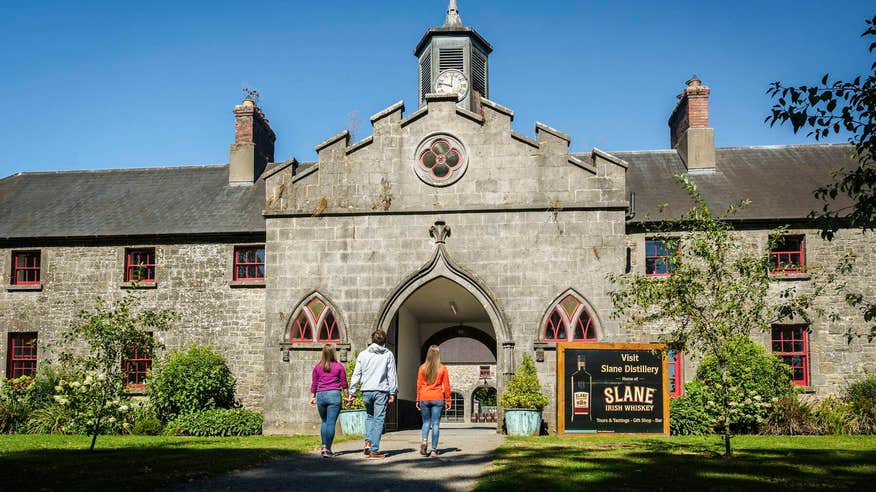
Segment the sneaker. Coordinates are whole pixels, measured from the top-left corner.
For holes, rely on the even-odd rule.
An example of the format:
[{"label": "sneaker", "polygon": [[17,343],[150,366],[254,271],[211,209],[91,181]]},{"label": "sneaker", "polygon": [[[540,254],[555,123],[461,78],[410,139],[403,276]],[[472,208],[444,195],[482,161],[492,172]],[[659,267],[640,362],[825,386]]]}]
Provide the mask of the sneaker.
[{"label": "sneaker", "polygon": [[332,453],[328,450],[324,449],[321,452],[321,456],[324,458],[328,458],[332,457]]},{"label": "sneaker", "polygon": [[370,454],[371,454],[371,442],[366,440],[364,444],[364,453],[366,456]]},{"label": "sneaker", "polygon": [[427,444],[425,443],[421,443],[420,445],[420,449],[419,451],[421,455],[426,456],[428,455],[427,450]]},{"label": "sneaker", "polygon": [[383,453],[379,453],[371,452],[368,454],[368,458],[371,459],[381,459],[386,457],[387,456]]}]

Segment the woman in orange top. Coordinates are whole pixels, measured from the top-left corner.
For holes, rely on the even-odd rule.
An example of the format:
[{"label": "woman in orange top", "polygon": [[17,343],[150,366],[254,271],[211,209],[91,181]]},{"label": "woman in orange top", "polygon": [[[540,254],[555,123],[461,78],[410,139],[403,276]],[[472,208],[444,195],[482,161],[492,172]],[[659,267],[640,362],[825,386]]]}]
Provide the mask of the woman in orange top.
[{"label": "woman in orange top", "polygon": [[[421,411],[422,421],[422,442],[420,446],[420,453],[425,456],[438,457],[437,448],[439,436],[439,426],[442,409],[451,409],[451,388],[447,369],[440,361],[439,347],[433,344],[428,350],[425,363],[421,365],[418,372],[417,389],[417,402],[416,407]],[[432,432],[431,452],[427,454],[427,440],[430,428]]]}]

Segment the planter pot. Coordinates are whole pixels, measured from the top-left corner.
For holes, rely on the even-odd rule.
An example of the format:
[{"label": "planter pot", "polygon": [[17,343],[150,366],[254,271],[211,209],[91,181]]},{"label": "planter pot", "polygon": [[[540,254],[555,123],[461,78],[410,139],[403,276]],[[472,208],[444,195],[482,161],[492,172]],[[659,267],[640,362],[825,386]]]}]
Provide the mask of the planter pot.
[{"label": "planter pot", "polygon": [[507,434],[513,436],[522,436],[537,435],[540,429],[542,419],[541,414],[541,410],[527,409],[506,409],[504,412],[504,418]]},{"label": "planter pot", "polygon": [[364,435],[365,431],[366,411],[363,409],[358,409],[356,410],[342,410],[340,414],[341,431],[346,435]]}]

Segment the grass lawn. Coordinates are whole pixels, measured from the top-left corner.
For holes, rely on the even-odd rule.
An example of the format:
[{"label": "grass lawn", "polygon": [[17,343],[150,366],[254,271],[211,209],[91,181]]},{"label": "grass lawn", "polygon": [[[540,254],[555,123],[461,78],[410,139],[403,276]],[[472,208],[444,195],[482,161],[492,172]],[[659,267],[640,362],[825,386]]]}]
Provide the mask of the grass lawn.
[{"label": "grass lawn", "polygon": [[272,437],[262,436],[234,438],[212,438],[129,436],[99,436],[94,453],[89,452],[90,437],[81,436],[42,435],[0,435],[0,472],[3,476],[1,490],[123,490],[127,491],[151,490],[156,487],[200,477],[255,466],[270,458],[294,452],[307,452],[318,448],[320,444],[319,436]]},{"label": "grass lawn", "polygon": [[624,438],[589,438],[563,439],[550,437],[528,438],[510,438],[498,449],[495,464],[480,481],[477,491],[542,490],[547,491],[628,490],[744,490],[750,492],[762,490],[845,489],[875,490],[876,484],[876,436],[816,436],[794,437],[740,436],[733,439],[735,457],[728,461],[719,456],[724,449],[718,437]]}]

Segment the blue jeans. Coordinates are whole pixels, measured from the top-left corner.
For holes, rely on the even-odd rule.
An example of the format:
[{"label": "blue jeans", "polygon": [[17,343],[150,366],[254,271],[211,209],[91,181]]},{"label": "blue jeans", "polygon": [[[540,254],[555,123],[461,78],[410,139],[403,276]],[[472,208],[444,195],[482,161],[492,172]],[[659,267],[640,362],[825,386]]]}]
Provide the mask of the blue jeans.
[{"label": "blue jeans", "polygon": [[375,391],[362,391],[367,416],[365,424],[365,440],[371,442],[371,452],[377,453],[379,449],[379,445],[383,429],[389,394],[387,392]]},{"label": "blue jeans", "polygon": [[322,421],[320,432],[323,447],[330,450],[335,436],[336,423],[341,407],[341,390],[325,391],[317,392],[316,396],[317,408],[319,414]]},{"label": "blue jeans", "polygon": [[444,400],[431,400],[419,402],[422,420],[422,440],[427,440],[431,427],[432,434],[431,449],[436,450],[439,438],[441,413],[445,405]]}]

